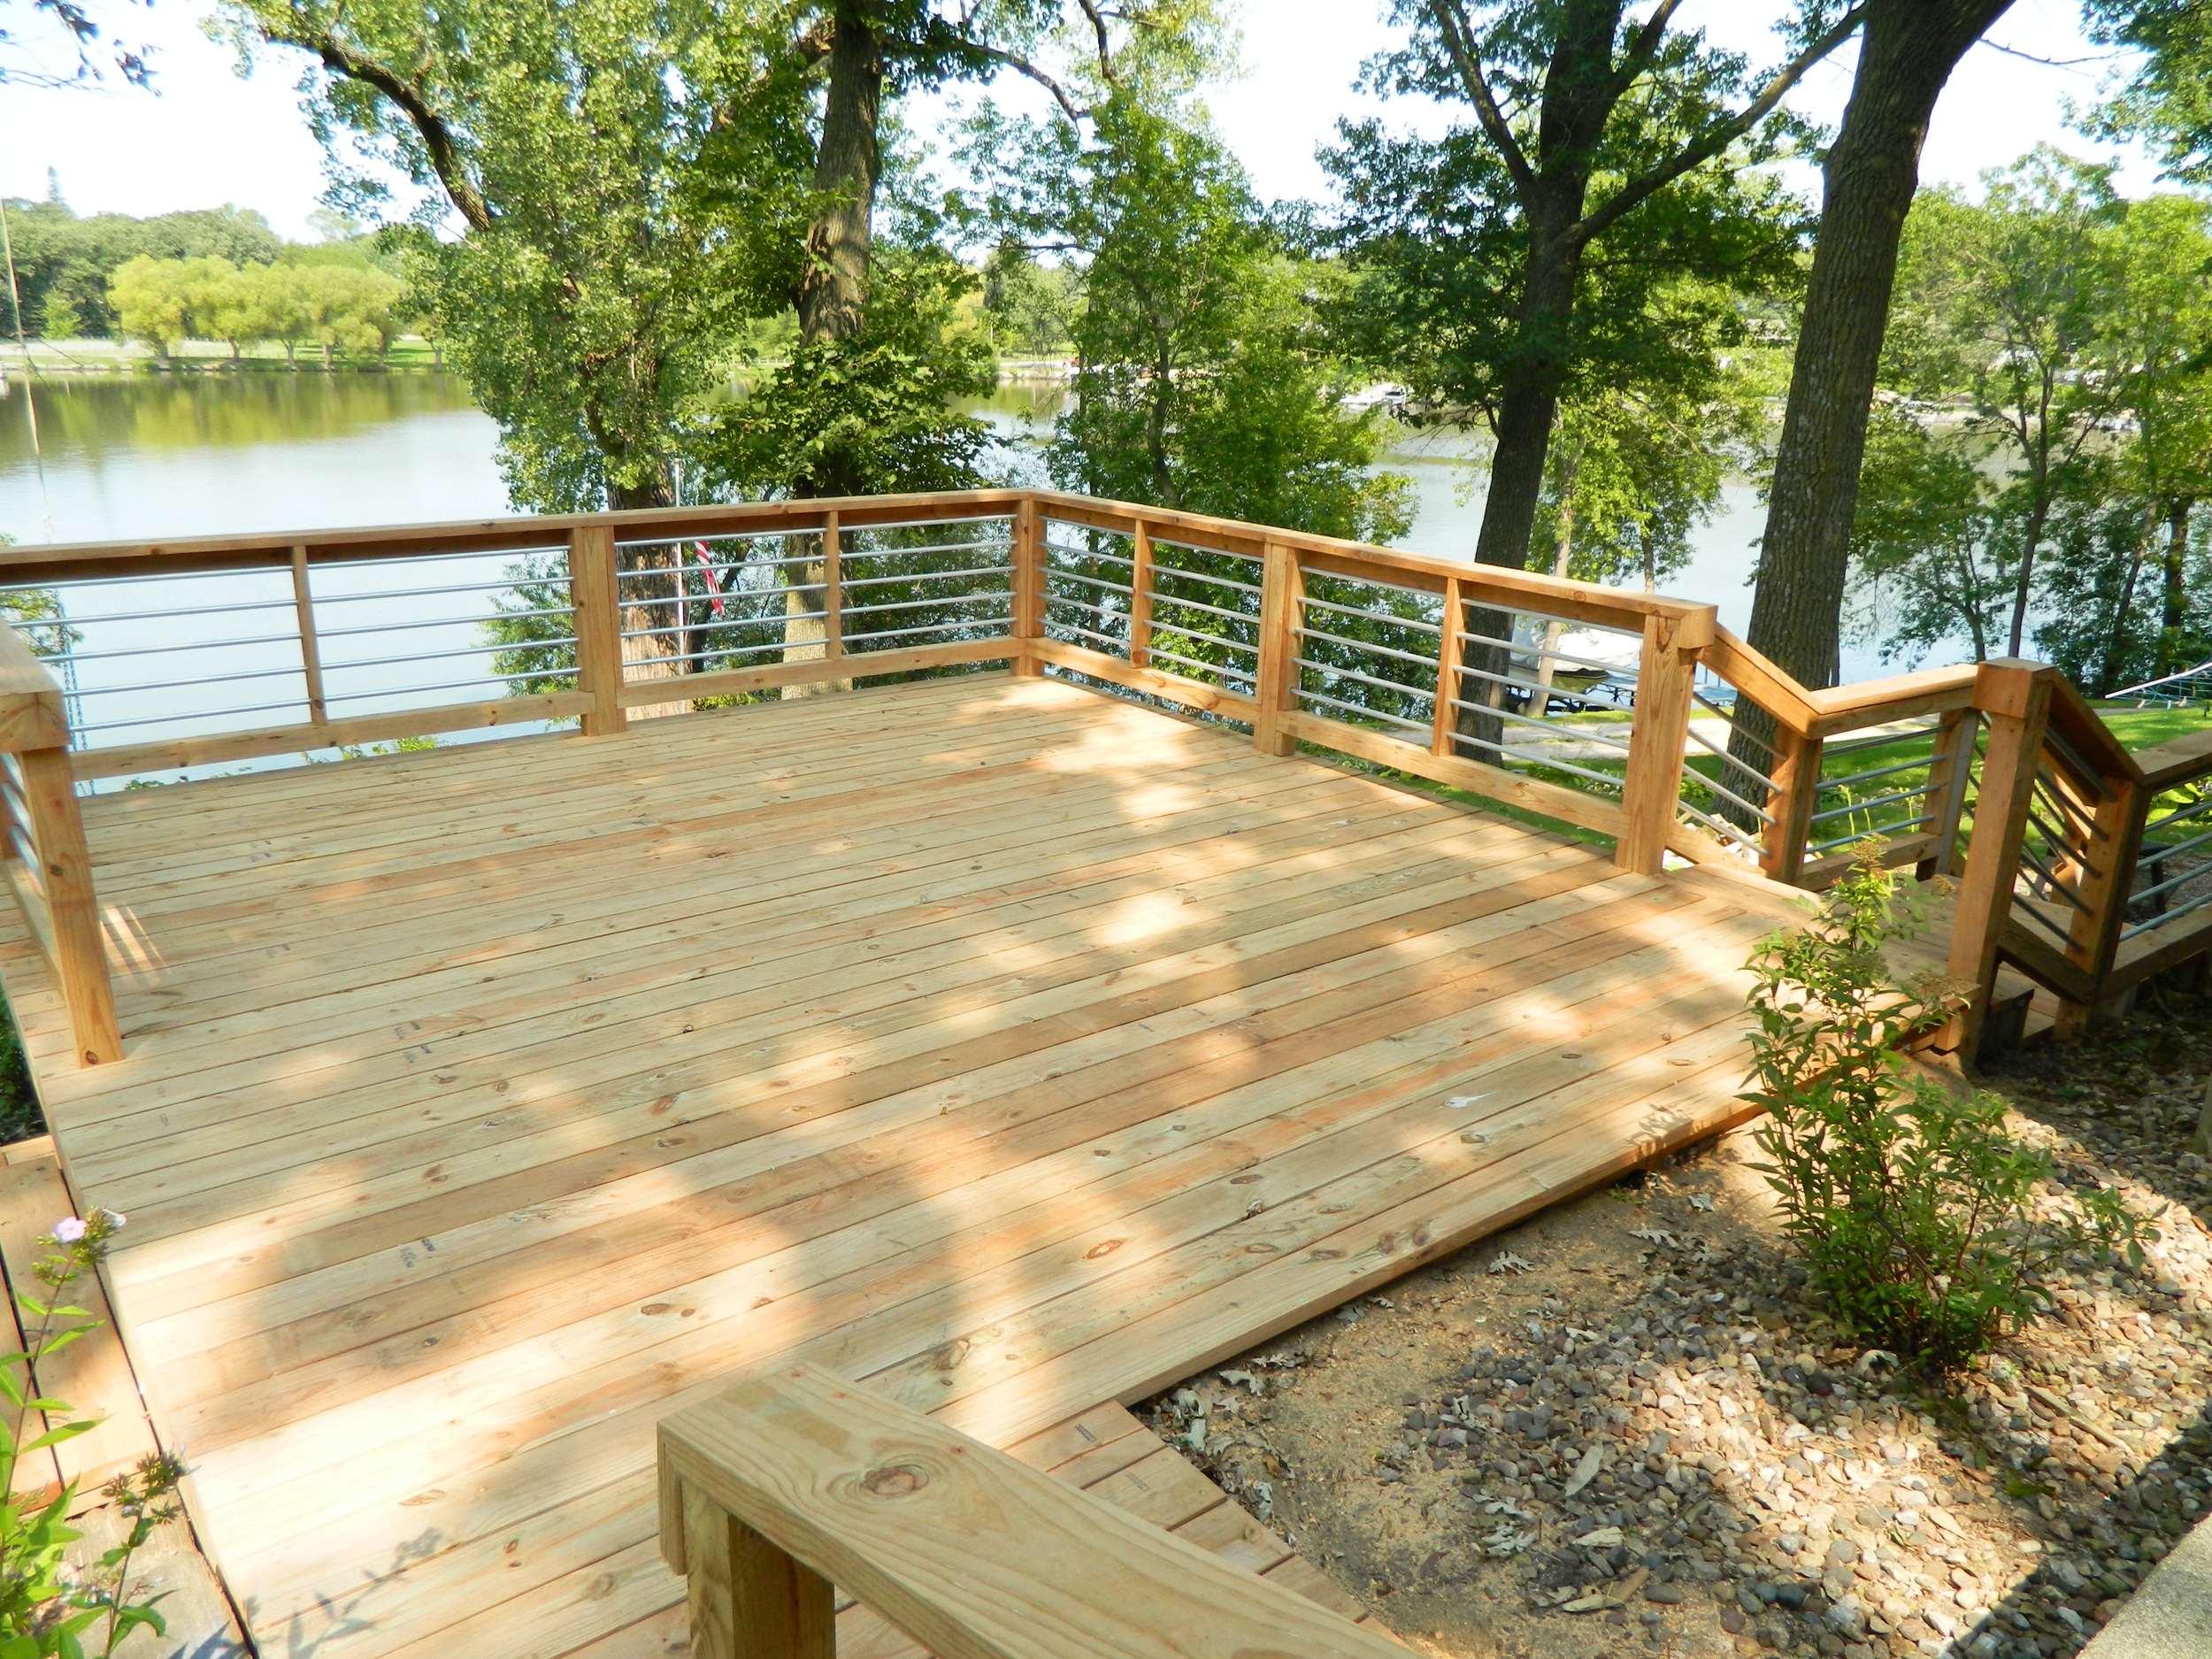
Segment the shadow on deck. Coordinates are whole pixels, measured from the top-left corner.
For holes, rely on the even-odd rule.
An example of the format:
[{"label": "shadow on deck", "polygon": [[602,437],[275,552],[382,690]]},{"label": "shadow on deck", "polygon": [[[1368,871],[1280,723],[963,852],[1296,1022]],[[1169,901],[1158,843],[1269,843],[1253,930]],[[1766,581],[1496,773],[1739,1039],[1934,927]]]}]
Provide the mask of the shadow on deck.
[{"label": "shadow on deck", "polygon": [[117,985],[124,1059],[81,1069],[44,961],[12,918],[0,933],[0,961],[77,1199],[130,1215],[111,1274],[116,1312],[160,1434],[192,1463],[195,1517],[265,1649],[331,1658],[659,1652],[682,1592],[654,1552],[653,1423],[741,1365],[803,1356],[1000,1446],[1143,1394],[1562,1197],[1741,1119],[1743,960],[1791,902],[1711,872],[1625,875],[1601,852],[1050,680],[974,675],[642,723],[620,739],[534,738],[94,797],[82,803],[103,903],[137,958]]}]

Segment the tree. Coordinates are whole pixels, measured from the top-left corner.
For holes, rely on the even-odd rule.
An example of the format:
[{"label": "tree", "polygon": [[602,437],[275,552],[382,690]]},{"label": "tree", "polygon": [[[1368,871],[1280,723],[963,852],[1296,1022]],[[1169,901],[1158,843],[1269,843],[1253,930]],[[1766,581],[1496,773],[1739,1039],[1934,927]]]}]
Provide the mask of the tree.
[{"label": "tree", "polygon": [[[1640,255],[1655,241],[1652,207],[1724,154],[1738,172],[1770,155],[1777,130],[1768,123],[1792,86],[1858,27],[1860,7],[1828,18],[1816,6],[1788,62],[1755,81],[1744,59],[1705,47],[1701,35],[1670,32],[1678,0],[1661,0],[1640,25],[1624,22],[1625,0],[1395,0],[1393,15],[1414,27],[1411,43],[1370,71],[1387,88],[1465,104],[1475,124],[1431,148],[1471,186],[1467,199],[1428,218],[1427,229],[1455,218],[1471,229],[1474,253],[1494,344],[1476,349],[1464,365],[1475,371],[1460,400],[1485,409],[1495,439],[1477,559],[1519,568],[1528,557],[1555,414],[1590,363],[1579,314],[1585,270],[1595,248],[1633,236]],[[1407,148],[1355,127],[1340,170],[1403,160]]]},{"label": "tree", "polygon": [[1964,444],[1933,435],[1924,415],[1901,403],[1881,404],[1868,426],[1850,544],[1856,603],[1852,619],[1856,635],[1878,641],[1883,658],[1912,658],[1947,641],[1966,638],[1976,661],[1986,659],[2003,635],[2006,605],[2014,589],[2014,575],[1991,503],[1992,488]]},{"label": "tree", "polygon": [[1916,314],[1901,334],[1922,343],[1916,361],[1897,365],[1921,396],[1962,396],[1969,408],[1963,433],[1987,444],[1986,454],[2005,473],[1998,510],[2013,539],[2011,603],[2005,634],[2006,654],[2018,656],[2025,638],[2038,561],[2055,503],[2116,415],[2124,377],[2101,372],[2107,306],[2115,290],[2111,168],[2090,167],[2041,147],[2008,171],[1985,174],[1985,200],[1969,204],[1948,192],[1924,193],[1907,227],[1896,304]]},{"label": "tree", "polygon": [[127,337],[144,340],[153,348],[157,359],[165,359],[188,335],[188,301],[181,282],[185,268],[181,261],[164,261],[141,256],[119,266],[110,282],[108,299],[117,316],[119,329]]},{"label": "tree", "polygon": [[1076,292],[1071,269],[1063,265],[1043,265],[1016,237],[1002,237],[984,265],[981,309],[990,326],[994,346],[1001,352],[1041,357],[1064,352],[1071,344]]},{"label": "tree", "polygon": [[[1832,684],[1862,454],[1889,310],[1899,241],[1916,187],[1919,154],[1935,101],[1960,58],[2008,7],[2012,0],[1863,0],[1862,36],[1852,91],[1839,133],[1823,160],[1823,207],[1773,471],[1748,641],[1809,687]],[[1748,710],[1733,742],[1739,759],[1753,761],[1773,733]]]}]

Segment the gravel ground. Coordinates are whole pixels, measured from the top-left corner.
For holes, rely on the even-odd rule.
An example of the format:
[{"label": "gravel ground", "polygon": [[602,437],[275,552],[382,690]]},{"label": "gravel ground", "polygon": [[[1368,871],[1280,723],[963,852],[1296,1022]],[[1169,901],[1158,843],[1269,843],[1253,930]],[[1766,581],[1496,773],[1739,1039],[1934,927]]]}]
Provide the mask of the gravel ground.
[{"label": "gravel ground", "polygon": [[1945,1387],[1922,1386],[1835,1331],[1803,1294],[1801,1270],[1788,1259],[1746,1133],[1546,1214],[1170,1391],[1146,1408],[1156,1427],[1417,1647],[1435,1654],[1548,1659],[1779,1653],[1848,1659],[2043,1659],[2076,1653],[2212,1500],[2212,1164],[2183,1150],[2212,1069],[2212,1024],[2195,1003],[2177,1016],[2149,1014],[2083,1048],[2032,1059],[1998,1082],[2018,1103],[2017,1132],[2056,1152],[2062,1181],[2116,1183],[2165,1234],[2140,1278],[2079,1258],[2055,1289],[2060,1310]]}]

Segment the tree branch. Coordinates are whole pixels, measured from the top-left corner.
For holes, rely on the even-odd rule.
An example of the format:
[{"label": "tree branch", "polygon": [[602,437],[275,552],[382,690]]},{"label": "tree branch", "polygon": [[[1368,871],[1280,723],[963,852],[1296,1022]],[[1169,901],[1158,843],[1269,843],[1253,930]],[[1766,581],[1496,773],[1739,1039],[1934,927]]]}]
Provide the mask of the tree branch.
[{"label": "tree branch", "polygon": [[1090,22],[1095,37],[1097,55],[1101,74],[1110,84],[1119,84],[1112,65],[1110,37],[1107,21],[1095,0],[1078,0],[1079,7]]},{"label": "tree branch", "polygon": [[1436,24],[1486,135],[1500,151],[1517,189],[1525,202],[1532,197],[1538,182],[1535,172],[1514,135],[1492,92],[1471,35],[1454,0],[1425,0],[1426,9]]},{"label": "tree branch", "polygon": [[1052,96],[1071,121],[1079,126],[1086,113],[1076,105],[1060,82],[1030,60],[978,41],[970,41],[966,48],[979,56],[1008,66],[1044,88]]},{"label": "tree branch", "polygon": [[355,51],[326,30],[303,30],[296,35],[271,33],[268,38],[313,52],[329,71],[371,87],[396,106],[407,118],[423,142],[434,169],[450,202],[472,230],[491,229],[494,218],[483,197],[467,176],[457,142],[445,119],[434,109],[421,88],[366,55]]},{"label": "tree branch", "polygon": [[1810,70],[1858,29],[1867,6],[1863,0],[1777,73],[1756,97],[1740,114],[1715,124],[1702,137],[1627,184],[1578,224],[1571,234],[1575,241],[1585,244],[1661,189],[1717,154],[1759,123]]}]

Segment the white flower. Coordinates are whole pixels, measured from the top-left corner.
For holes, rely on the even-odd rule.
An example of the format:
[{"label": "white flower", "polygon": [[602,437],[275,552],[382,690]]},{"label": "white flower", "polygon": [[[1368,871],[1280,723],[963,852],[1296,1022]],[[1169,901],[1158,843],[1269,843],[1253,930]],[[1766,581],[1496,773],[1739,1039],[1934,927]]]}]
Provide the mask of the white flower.
[{"label": "white flower", "polygon": [[84,1239],[88,1232],[88,1224],[82,1219],[73,1216],[65,1218],[57,1224],[53,1231],[53,1236],[59,1241],[65,1244],[77,1242]]},{"label": "white flower", "polygon": [[119,1231],[125,1226],[127,1217],[123,1213],[103,1208],[98,1213],[107,1223],[111,1231]]}]

